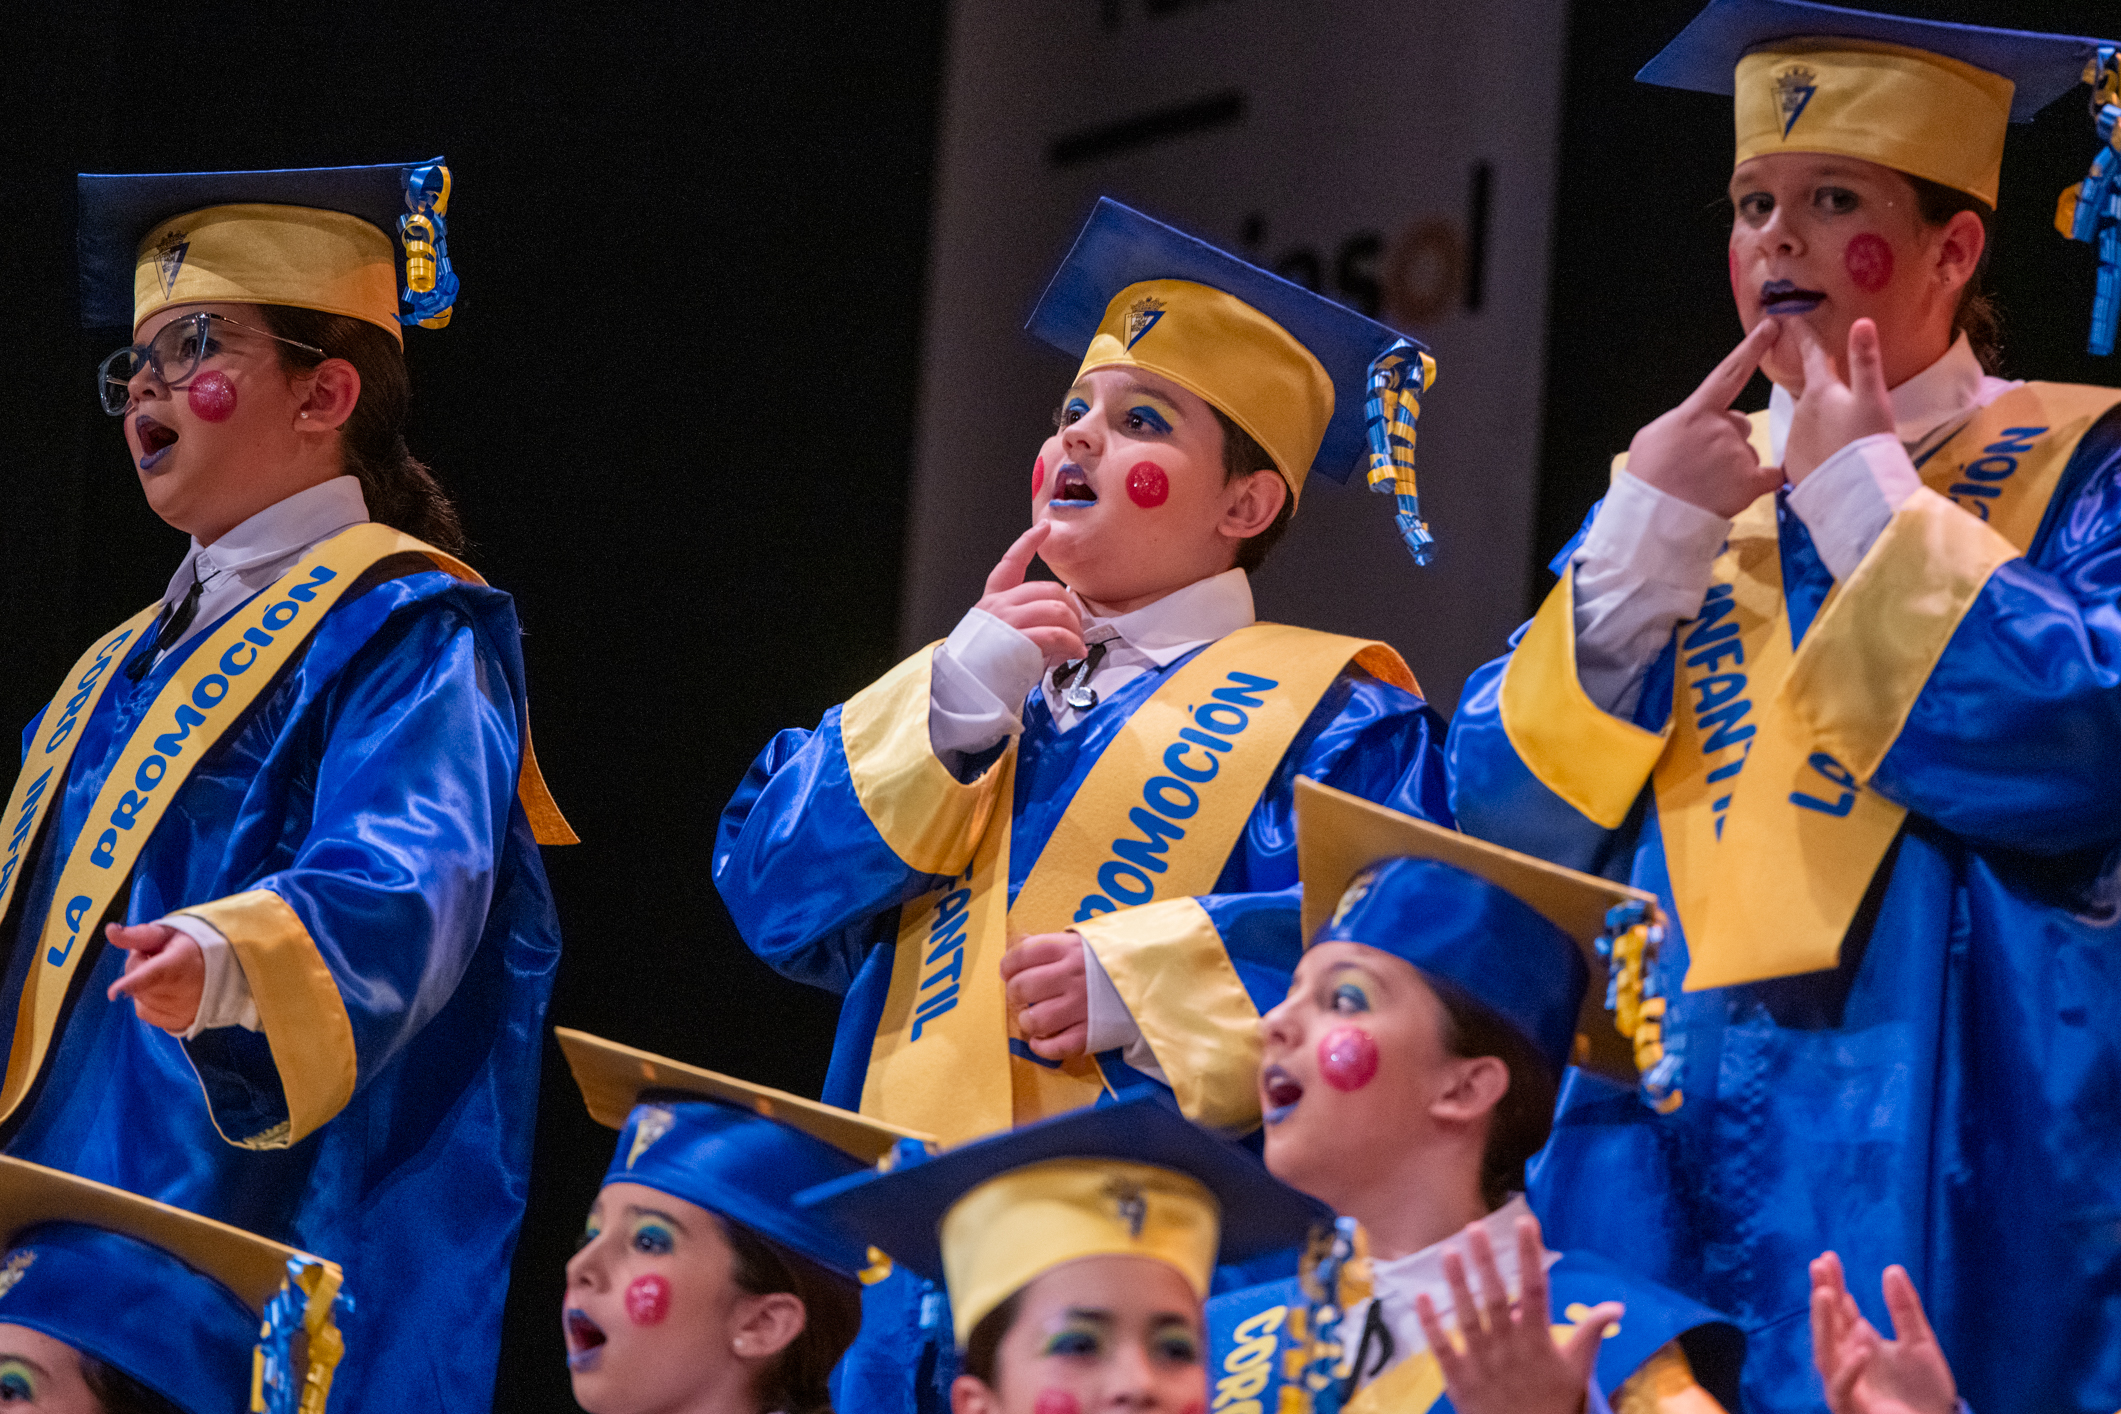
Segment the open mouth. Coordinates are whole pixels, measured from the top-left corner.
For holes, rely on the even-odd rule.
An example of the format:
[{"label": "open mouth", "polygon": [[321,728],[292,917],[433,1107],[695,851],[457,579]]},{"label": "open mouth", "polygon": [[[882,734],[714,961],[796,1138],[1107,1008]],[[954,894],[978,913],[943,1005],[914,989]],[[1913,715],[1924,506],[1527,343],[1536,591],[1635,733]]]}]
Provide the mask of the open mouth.
[{"label": "open mouth", "polygon": [[1098,499],[1086,473],[1078,464],[1063,462],[1056,475],[1054,491],[1049,505],[1056,509],[1093,506]]},{"label": "open mouth", "polygon": [[564,1312],[563,1323],[569,1352],[567,1359],[569,1370],[578,1372],[594,1369],[601,1355],[601,1348],[608,1338],[599,1326],[583,1312],[577,1309],[569,1309]]},{"label": "open mouth", "polygon": [[1280,1065],[1270,1065],[1262,1072],[1261,1085],[1265,1123],[1271,1125],[1278,1124],[1292,1113],[1303,1094],[1303,1086]]},{"label": "open mouth", "polygon": [[1765,282],[1761,290],[1763,312],[1769,315],[1801,315],[1810,313],[1825,301],[1826,295],[1822,292],[1800,288],[1791,281],[1778,279]]},{"label": "open mouth", "polygon": [[159,461],[171,446],[179,440],[179,434],[173,429],[165,426],[144,414],[136,418],[134,427],[141,449],[139,464],[142,469],[150,467]]}]

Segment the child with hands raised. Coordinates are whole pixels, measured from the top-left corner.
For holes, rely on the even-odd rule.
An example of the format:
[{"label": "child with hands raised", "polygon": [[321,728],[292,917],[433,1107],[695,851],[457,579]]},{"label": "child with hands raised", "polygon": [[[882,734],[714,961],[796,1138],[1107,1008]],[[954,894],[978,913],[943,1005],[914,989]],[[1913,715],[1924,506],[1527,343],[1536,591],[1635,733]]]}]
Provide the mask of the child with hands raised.
[{"label": "child with hands raised", "polygon": [[[1638,1097],[1573,1073],[1531,1192],[1555,1241],[1608,1254],[1742,1321],[1754,1340],[1745,1399],[1760,1408],[1814,1408],[1818,1395],[1803,1332],[1810,1285],[1788,1252],[1832,1250],[1867,1284],[1899,1253],[1922,1251],[1936,1333],[1976,1408],[2032,1414],[2075,1402],[2093,1352],[2121,1346],[2121,1318],[2082,1262],[2080,1215],[2121,1205],[2121,1141],[2090,1078],[2121,1066],[2121,1040],[2081,1022],[2121,1006],[2107,982],[2072,980],[2070,1007],[2052,1004],[2054,977],[2105,979],[2105,905],[2121,822],[2107,762],[2120,750],[2121,390],[1998,378],[1994,318],[1981,286],[2007,128],[2077,86],[2097,43],[1772,0],[1716,0],[1642,72],[1645,80],[1735,97],[1727,265],[1743,338],[1696,391],[1640,431],[1583,531],[1554,562],[1559,582],[1509,652],[1468,681],[1449,739],[1454,810],[1469,832],[1654,892],[1665,922],[1642,956]],[[1763,412],[1729,411],[1756,366],[1774,384]]]}]

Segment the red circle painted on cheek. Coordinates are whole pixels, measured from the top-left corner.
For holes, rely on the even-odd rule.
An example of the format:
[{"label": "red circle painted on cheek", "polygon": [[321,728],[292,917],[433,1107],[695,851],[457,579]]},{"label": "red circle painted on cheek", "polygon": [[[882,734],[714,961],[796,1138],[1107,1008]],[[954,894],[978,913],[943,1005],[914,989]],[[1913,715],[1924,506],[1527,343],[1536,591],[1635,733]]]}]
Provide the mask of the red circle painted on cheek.
[{"label": "red circle painted on cheek", "polygon": [[188,401],[191,412],[203,421],[216,423],[224,421],[234,413],[237,405],[237,392],[225,374],[210,370],[200,374],[192,380],[188,394]]},{"label": "red circle painted on cheek", "polygon": [[1200,1399],[1196,1399],[1183,1406],[1182,1414],[1206,1414],[1206,1402]]},{"label": "red circle painted on cheek", "polygon": [[1865,292],[1874,293],[1882,289],[1891,281],[1894,271],[1894,259],[1891,247],[1883,238],[1873,233],[1865,232],[1852,237],[1844,252],[1845,269],[1852,283]]},{"label": "red circle painted on cheek", "polygon": [[660,1275],[646,1275],[635,1280],[628,1287],[625,1294],[625,1305],[629,1319],[638,1326],[649,1326],[659,1324],[667,1317],[670,1300],[669,1283]]},{"label": "red circle painted on cheek", "polygon": [[1049,1388],[1039,1392],[1034,1403],[1034,1414],[1080,1414],[1080,1403],[1075,1395],[1067,1391]]},{"label": "red circle painted on cheek", "polygon": [[1341,1026],[1329,1031],[1317,1047],[1317,1060],[1322,1078],[1336,1089],[1347,1092],[1362,1088],[1375,1076],[1379,1063],[1377,1046],[1368,1032],[1353,1026]]},{"label": "red circle painted on cheek", "polygon": [[1130,500],[1144,508],[1157,508],[1166,502],[1169,492],[1168,477],[1162,468],[1153,462],[1144,462],[1136,465],[1129,472],[1126,485]]},{"label": "red circle painted on cheek", "polygon": [[1035,459],[1032,483],[1032,494],[1036,497],[1042,490],[1046,471],[1042,456]]}]

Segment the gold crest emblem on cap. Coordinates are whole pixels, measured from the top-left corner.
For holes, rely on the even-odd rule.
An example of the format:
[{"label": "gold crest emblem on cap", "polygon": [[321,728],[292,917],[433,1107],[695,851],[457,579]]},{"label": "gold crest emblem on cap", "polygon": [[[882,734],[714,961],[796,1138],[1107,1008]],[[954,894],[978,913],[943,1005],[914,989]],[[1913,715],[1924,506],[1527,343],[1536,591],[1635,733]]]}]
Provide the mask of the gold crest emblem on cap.
[{"label": "gold crest emblem on cap", "polygon": [[12,1254],[0,1268],[0,1296],[3,1296],[21,1281],[37,1256],[33,1250],[22,1250]]},{"label": "gold crest emblem on cap", "polygon": [[644,1107],[639,1119],[628,1155],[626,1167],[630,1170],[641,1155],[673,1128],[675,1117],[671,1110],[663,1107]]},{"label": "gold crest emblem on cap", "polygon": [[160,279],[163,295],[169,296],[182,269],[189,247],[187,233],[173,229],[166,232],[154,246],[153,255]]},{"label": "gold crest emblem on cap", "polygon": [[1816,73],[1803,65],[1796,65],[1775,74],[1774,83],[1778,106],[1783,118],[1782,132],[1786,138],[1816,91]]},{"label": "gold crest emblem on cap", "polygon": [[1126,348],[1131,349],[1164,315],[1166,306],[1163,301],[1154,297],[1145,296],[1130,306],[1125,317]]}]

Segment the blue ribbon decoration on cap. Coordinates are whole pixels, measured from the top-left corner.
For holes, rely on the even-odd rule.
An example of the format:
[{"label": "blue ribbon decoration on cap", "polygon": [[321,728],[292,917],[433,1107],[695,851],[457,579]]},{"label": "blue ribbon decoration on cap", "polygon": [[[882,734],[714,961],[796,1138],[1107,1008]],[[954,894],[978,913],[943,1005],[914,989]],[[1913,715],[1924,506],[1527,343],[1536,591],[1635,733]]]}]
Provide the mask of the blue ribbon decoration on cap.
[{"label": "blue ribbon decoration on cap", "polygon": [[[318,1382],[314,1369],[315,1350],[312,1344],[308,1377],[300,1376],[294,1356],[294,1337],[307,1332],[309,1312],[314,1299],[309,1290],[316,1264],[299,1256],[289,1258],[284,1286],[266,1303],[254,1360],[254,1411],[262,1410],[264,1414],[303,1414],[305,1391]],[[337,1326],[353,1311],[353,1298],[342,1289],[333,1295],[331,1325]],[[322,1399],[310,1401],[312,1408],[319,1405]],[[328,1375],[322,1390],[328,1391]]]},{"label": "blue ribbon decoration on cap", "polygon": [[1401,339],[1378,356],[1369,367],[1364,430],[1368,445],[1368,481],[1373,492],[1395,495],[1399,533],[1416,563],[1426,567],[1434,557],[1434,537],[1421,517],[1415,471],[1416,433],[1422,397],[1434,381],[1435,360],[1411,341]]},{"label": "blue ribbon decoration on cap", "polygon": [[2121,160],[2116,157],[2121,144],[2121,49],[2101,45],[2086,66],[2083,77],[2093,88],[2088,104],[2097,135],[2103,143],[2086,179],[2063,190],[2059,200],[2056,225],[2066,238],[2093,246],[2099,259],[2088,351],[2095,356],[2112,355],[2121,321]]},{"label": "blue ribbon decoration on cap", "polygon": [[452,184],[448,166],[433,162],[413,169],[405,177],[405,201],[409,212],[398,219],[398,230],[405,249],[405,286],[400,295],[408,310],[399,314],[400,323],[438,330],[448,325],[459,288],[448,254],[445,216]]}]

